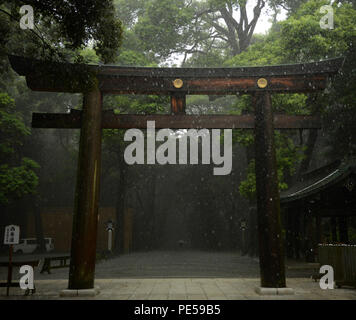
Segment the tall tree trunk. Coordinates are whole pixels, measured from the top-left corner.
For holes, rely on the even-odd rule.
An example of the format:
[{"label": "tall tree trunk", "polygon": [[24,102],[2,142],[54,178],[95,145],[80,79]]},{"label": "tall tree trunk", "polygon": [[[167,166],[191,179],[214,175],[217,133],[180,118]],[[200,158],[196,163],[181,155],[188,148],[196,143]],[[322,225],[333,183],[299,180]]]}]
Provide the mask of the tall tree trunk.
[{"label": "tall tree trunk", "polygon": [[[316,129],[310,129],[309,132],[308,139],[306,145],[305,157],[302,161],[297,174],[296,179],[300,179],[303,173],[305,173],[309,168],[312,159],[313,153],[316,143],[318,136],[318,130]],[[320,109],[320,105],[318,102],[317,97],[318,99],[318,94],[311,94],[308,98],[306,103],[310,108],[312,112],[313,115],[317,115],[319,113]]]},{"label": "tall tree trunk", "polygon": [[295,178],[300,179],[302,175],[302,174],[306,172],[309,168],[312,159],[314,148],[315,147],[318,135],[318,130],[316,129],[311,129],[309,132],[308,139],[306,145],[305,157],[302,161],[298,171],[297,177]]}]

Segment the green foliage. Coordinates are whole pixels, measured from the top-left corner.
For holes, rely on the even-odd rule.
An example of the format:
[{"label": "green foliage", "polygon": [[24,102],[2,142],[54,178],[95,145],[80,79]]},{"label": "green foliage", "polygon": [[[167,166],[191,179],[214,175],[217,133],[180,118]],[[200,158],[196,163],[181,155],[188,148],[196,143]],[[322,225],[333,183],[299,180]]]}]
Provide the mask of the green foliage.
[{"label": "green foliage", "polygon": [[[287,61],[282,53],[281,55],[282,50],[280,37],[278,32],[272,32],[266,36],[259,38],[259,41],[252,45],[244,52],[226,61],[224,65],[231,66],[257,66],[283,64]],[[276,133],[275,138],[279,185],[280,190],[284,190],[288,187],[285,181],[285,176],[294,173],[296,167],[302,159],[301,149],[294,145],[293,141],[288,137],[289,133]],[[307,105],[307,96],[303,94],[276,94],[272,96],[272,104],[274,112],[295,115],[306,115],[311,113],[310,106]],[[245,180],[240,183],[239,190],[240,194],[249,199],[254,199],[256,190],[255,171],[255,163],[253,159],[249,164],[247,171],[247,176]],[[253,145],[254,141],[254,137],[253,132],[245,130],[234,130],[233,140],[246,147]],[[235,114],[249,113],[253,113],[252,101],[250,96],[241,96],[235,106]]]},{"label": "green foliage", "polygon": [[194,12],[191,7],[187,7],[184,0],[150,0],[145,3],[144,15],[138,17],[138,21],[134,28],[135,32],[138,36],[145,50],[154,54],[158,54],[160,58],[167,57],[173,52],[179,52],[180,48],[190,42],[190,30]]},{"label": "green foliage", "polygon": [[6,93],[0,93],[0,204],[5,205],[9,204],[28,194],[35,194],[38,183],[38,178],[34,170],[39,168],[38,164],[34,161],[26,157],[21,157],[21,153],[20,148],[23,143],[23,139],[31,133],[23,122],[21,116],[14,111],[15,107],[14,100],[9,97]]},{"label": "green foliage", "polygon": [[[145,11],[145,4],[148,0],[114,0],[114,4],[119,18],[122,22],[125,27],[126,28],[130,30],[132,29],[137,21],[138,17],[143,15]],[[128,30],[125,30],[125,35],[127,31]]]},{"label": "green foliage", "polygon": [[272,96],[272,104],[274,107],[274,112],[279,113],[283,113],[291,115],[307,115],[311,114],[311,106],[307,104],[308,95],[302,94],[276,94]]},{"label": "green foliage", "polygon": [[255,166],[255,162],[253,159],[249,164],[247,170],[247,176],[245,180],[241,182],[239,186],[239,190],[240,194],[247,198],[252,200],[255,199],[256,193],[256,187]]},{"label": "green foliage", "polygon": [[6,205],[15,201],[21,198],[25,195],[32,194],[36,194],[36,189],[38,185],[38,178],[34,170],[35,169],[39,168],[38,164],[34,161],[30,159],[26,158],[22,158],[22,163],[18,166],[12,166],[5,164],[0,166],[0,204]]},{"label": "green foliage", "polygon": [[270,2],[271,6],[281,7],[282,8],[288,11],[289,14],[291,14],[295,13],[299,9],[301,5],[309,1],[307,0],[271,0]]},{"label": "green foliage", "polygon": [[208,46],[204,46],[203,51],[205,53],[196,54],[192,55],[189,59],[184,62],[184,67],[221,67],[224,63],[226,59],[226,57],[222,48],[218,49],[211,49],[209,50]]},{"label": "green foliage", "polygon": [[119,55],[117,63],[122,66],[156,66],[156,64],[150,61],[145,55],[140,52],[135,51],[130,49],[123,49]]},{"label": "green foliage", "polygon": [[104,105],[106,109],[112,109],[116,113],[125,113],[146,114],[150,114],[161,113],[165,111],[169,105],[170,98],[166,96],[146,95],[148,96],[134,95],[121,95],[119,96],[109,96],[105,97],[104,101]]},{"label": "green foliage", "polygon": [[281,24],[281,40],[284,56],[290,61],[300,62],[324,59],[342,56],[346,57],[344,65],[339,75],[335,77],[329,90],[315,101],[313,105],[318,105],[324,116],[324,126],[328,134],[330,147],[328,155],[341,158],[350,154],[356,154],[356,132],[354,124],[356,120],[356,49],[356,30],[355,26],[356,16],[355,3],[351,4],[346,1],[338,1],[333,4],[335,25],[333,30],[324,30],[320,28],[319,22],[323,14],[319,12],[321,6],[330,3],[327,1],[313,0],[306,3],[293,15]]},{"label": "green foliage", "polygon": [[[295,145],[291,139],[284,135],[276,131],[275,135],[276,153],[278,177],[279,183],[279,190],[281,191],[287,189],[288,187],[287,183],[284,181],[286,173],[292,175],[295,173],[295,169],[297,164],[302,160],[303,156],[303,148]],[[256,196],[256,187],[255,164],[255,160],[252,160],[249,164],[247,170],[247,178],[240,183],[239,190],[240,194],[249,199],[253,200]]]},{"label": "green foliage", "polygon": [[15,102],[5,93],[0,93],[0,154],[0,160],[3,161],[7,159],[14,154],[17,148],[22,145],[22,141],[23,137],[30,134],[29,130],[24,124],[22,120],[20,115],[14,112]]},{"label": "green foliage", "polygon": [[242,145],[243,146],[247,147],[251,146],[254,142],[254,136],[251,130],[250,130],[237,129],[233,131],[233,141],[238,143]]},{"label": "green foliage", "polygon": [[96,53],[94,49],[88,48],[84,48],[84,49],[79,51],[79,54],[81,58],[81,62],[87,64],[98,64],[100,61],[100,59]]},{"label": "green foliage", "polygon": [[233,57],[225,62],[225,66],[234,67],[252,66],[256,66],[275,65],[283,63],[283,55],[281,51],[281,41],[278,33],[271,33],[266,36],[260,36],[260,40],[251,46],[245,51],[240,54]]},{"label": "green foliage", "polygon": [[351,43],[356,36],[356,30],[355,26],[356,12],[350,4],[344,4],[340,6],[333,4],[334,14],[334,23],[335,25],[333,30],[320,28],[320,20],[326,14],[320,13],[320,8],[324,5],[329,5],[331,1],[321,0],[311,0],[304,4],[295,14],[285,21],[281,22],[281,42],[284,55],[292,62],[302,62],[342,56],[349,47]]},{"label": "green foliage", "polygon": [[141,114],[154,114],[161,113],[166,109],[164,104],[168,105],[167,104],[170,98],[158,96],[148,96],[148,97],[144,99],[144,101],[137,100],[133,101],[130,107],[132,109],[136,111],[136,113]]},{"label": "green foliage", "polygon": [[[324,5],[329,4],[330,1],[316,0],[298,2],[294,8],[291,2],[285,1],[276,1],[279,5],[284,4],[291,9],[289,18],[279,24],[280,28],[274,28],[267,36],[261,37],[244,52],[226,61],[225,66],[255,66],[316,61],[341,56],[347,57],[342,73],[336,77],[331,88],[324,94],[309,96],[301,94],[284,95],[280,94],[271,96],[274,112],[301,115],[313,114],[316,110],[323,113],[325,130],[329,135],[331,144],[330,153],[334,156],[343,157],[348,152],[356,153],[356,131],[354,126],[356,113],[355,107],[356,91],[355,59],[356,55],[355,45],[356,33],[355,23],[356,19],[356,12],[349,3],[333,4],[334,10],[335,30],[323,30],[320,26],[320,21],[323,15],[319,9]],[[285,173],[291,174],[297,163],[303,159],[302,149],[291,146],[286,134],[282,140],[276,136],[276,148],[280,189],[287,187],[283,182]],[[255,190],[254,163],[250,162],[246,180],[242,182],[239,189],[242,195],[253,199]],[[253,136],[251,132],[239,130],[234,132],[234,140],[246,146],[253,144]],[[234,113],[239,114],[252,111],[250,98],[240,98]]]},{"label": "green foliage", "polygon": [[[119,12],[119,16],[126,29],[123,43],[123,47],[132,46],[140,47],[145,55],[158,62],[166,63],[168,58],[174,58],[174,54],[184,55],[182,65],[193,66],[221,66],[226,58],[238,52],[244,51],[252,42],[257,41],[252,35],[262,9],[269,1],[260,1],[256,5],[255,1],[207,0],[203,1],[197,0],[150,0],[146,1],[138,0],[114,0]],[[127,30],[131,31],[130,41],[125,40]],[[242,19],[237,19],[237,15],[243,15]],[[137,37],[131,42],[133,33]],[[253,18],[245,13],[253,13]]]},{"label": "green foliage", "polygon": [[[44,0],[40,1],[34,0],[25,1],[19,0],[1,0],[0,34],[6,53],[16,53],[20,55],[40,57],[50,59],[67,59],[67,55],[73,55],[73,50],[82,49],[91,43],[96,53],[103,62],[109,62],[114,60],[117,56],[118,49],[121,43],[122,33],[122,25],[120,20],[116,17],[113,2],[112,0],[101,0],[103,1],[89,0],[84,1],[78,0],[72,0],[68,1],[64,4],[62,0]],[[35,18],[35,29],[31,32],[28,30],[21,30],[19,26],[19,21],[21,17],[19,13],[19,7],[25,4],[33,6]]]}]

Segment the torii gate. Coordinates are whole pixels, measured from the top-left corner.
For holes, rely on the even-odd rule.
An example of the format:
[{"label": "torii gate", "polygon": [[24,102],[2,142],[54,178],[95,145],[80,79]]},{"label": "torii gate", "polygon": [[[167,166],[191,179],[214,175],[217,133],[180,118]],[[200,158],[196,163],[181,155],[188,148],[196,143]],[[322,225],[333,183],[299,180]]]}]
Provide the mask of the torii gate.
[{"label": "torii gate", "polygon": [[[311,63],[262,67],[230,68],[155,68],[84,65],[38,61],[16,56],[9,56],[12,67],[19,75],[26,76],[28,88],[37,91],[83,93],[83,109],[66,114],[33,113],[32,128],[81,128],[77,180],[75,198],[69,281],[68,290],[94,289],[100,171],[101,165],[101,137],[102,129],[136,128],[145,129],[148,120],[155,120],[157,129],[165,128],[188,129],[192,128],[223,129],[255,129],[257,207],[259,240],[261,288],[286,288],[284,259],[280,217],[280,205],[274,141],[274,129],[317,129],[321,127],[320,118],[313,116],[299,116],[273,115],[271,103],[271,93],[302,93],[322,90],[326,88],[328,77],[338,72],[343,62],[343,58]],[[192,94],[217,95],[234,95],[238,93],[249,94],[254,96],[255,115],[207,115],[197,116],[185,114],[186,104],[186,95]],[[169,95],[171,99],[171,115],[116,115],[111,111],[102,111],[102,94],[128,94],[144,94]]]}]

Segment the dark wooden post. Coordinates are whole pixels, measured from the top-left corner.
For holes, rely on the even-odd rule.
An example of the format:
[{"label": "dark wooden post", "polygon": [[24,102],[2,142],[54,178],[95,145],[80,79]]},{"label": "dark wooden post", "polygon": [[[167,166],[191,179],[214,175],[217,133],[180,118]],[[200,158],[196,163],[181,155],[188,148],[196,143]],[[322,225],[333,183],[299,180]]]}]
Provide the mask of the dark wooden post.
[{"label": "dark wooden post", "polygon": [[348,231],[348,223],[346,215],[338,218],[339,226],[339,232],[340,242],[343,243],[347,244],[349,242]]},{"label": "dark wooden post", "polygon": [[334,243],[336,243],[338,241],[337,232],[337,224],[335,216],[334,218],[333,216],[330,220],[331,227],[332,241]]},{"label": "dark wooden post", "polygon": [[322,243],[323,239],[323,234],[322,221],[322,217],[321,217],[319,212],[317,212],[316,215],[316,245]]},{"label": "dark wooden post", "polygon": [[186,95],[183,93],[172,93],[171,96],[171,112],[174,114],[185,114],[186,106]]},{"label": "dark wooden post", "polygon": [[259,243],[260,268],[261,276],[261,286],[268,288],[286,288],[284,256],[280,216],[280,202],[276,158],[274,140],[274,130],[271,97],[269,92],[259,92],[254,96],[255,108],[255,160],[257,205]]},{"label": "dark wooden post", "polygon": [[102,103],[102,95],[99,89],[96,88],[91,91],[84,94],[79,153],[77,180],[73,224],[70,270],[69,277],[69,289],[92,289],[94,286],[94,276],[96,256],[97,229],[98,213],[99,192],[101,161],[101,125]]},{"label": "dark wooden post", "polygon": [[319,259],[318,258],[319,254],[319,246],[317,246],[323,242],[323,234],[322,221],[322,217],[321,217],[319,212],[316,212],[315,220],[315,224],[316,234],[314,246],[314,252],[315,258]]},{"label": "dark wooden post", "polygon": [[286,218],[286,254],[288,258],[293,258],[294,256],[294,226],[293,221],[294,223],[294,217],[295,213],[293,209],[291,208],[290,208],[284,212],[284,214]]},{"label": "dark wooden post", "polygon": [[6,296],[9,296],[9,290],[11,286],[12,278],[12,274],[13,268],[12,264],[13,248],[13,244],[10,244],[9,247],[9,257],[8,270],[7,285]]},{"label": "dark wooden post", "polygon": [[307,208],[304,218],[305,224],[305,231],[304,244],[305,258],[306,262],[314,262],[313,243],[313,218]]},{"label": "dark wooden post", "polygon": [[300,210],[299,210],[295,213],[298,213],[295,215],[294,228],[294,240],[295,242],[294,247],[295,253],[295,257],[298,261],[300,258],[300,246],[301,236],[300,231],[301,233],[300,226]]}]

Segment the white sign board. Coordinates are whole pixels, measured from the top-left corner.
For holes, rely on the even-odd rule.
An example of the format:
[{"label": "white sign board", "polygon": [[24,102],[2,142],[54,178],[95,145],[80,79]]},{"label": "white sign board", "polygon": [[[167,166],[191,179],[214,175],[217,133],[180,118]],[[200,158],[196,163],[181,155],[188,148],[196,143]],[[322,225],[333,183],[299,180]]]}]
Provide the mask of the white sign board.
[{"label": "white sign board", "polygon": [[20,227],[15,225],[10,225],[5,227],[4,244],[9,244],[9,245],[13,244],[17,244],[19,243],[20,233]]}]

